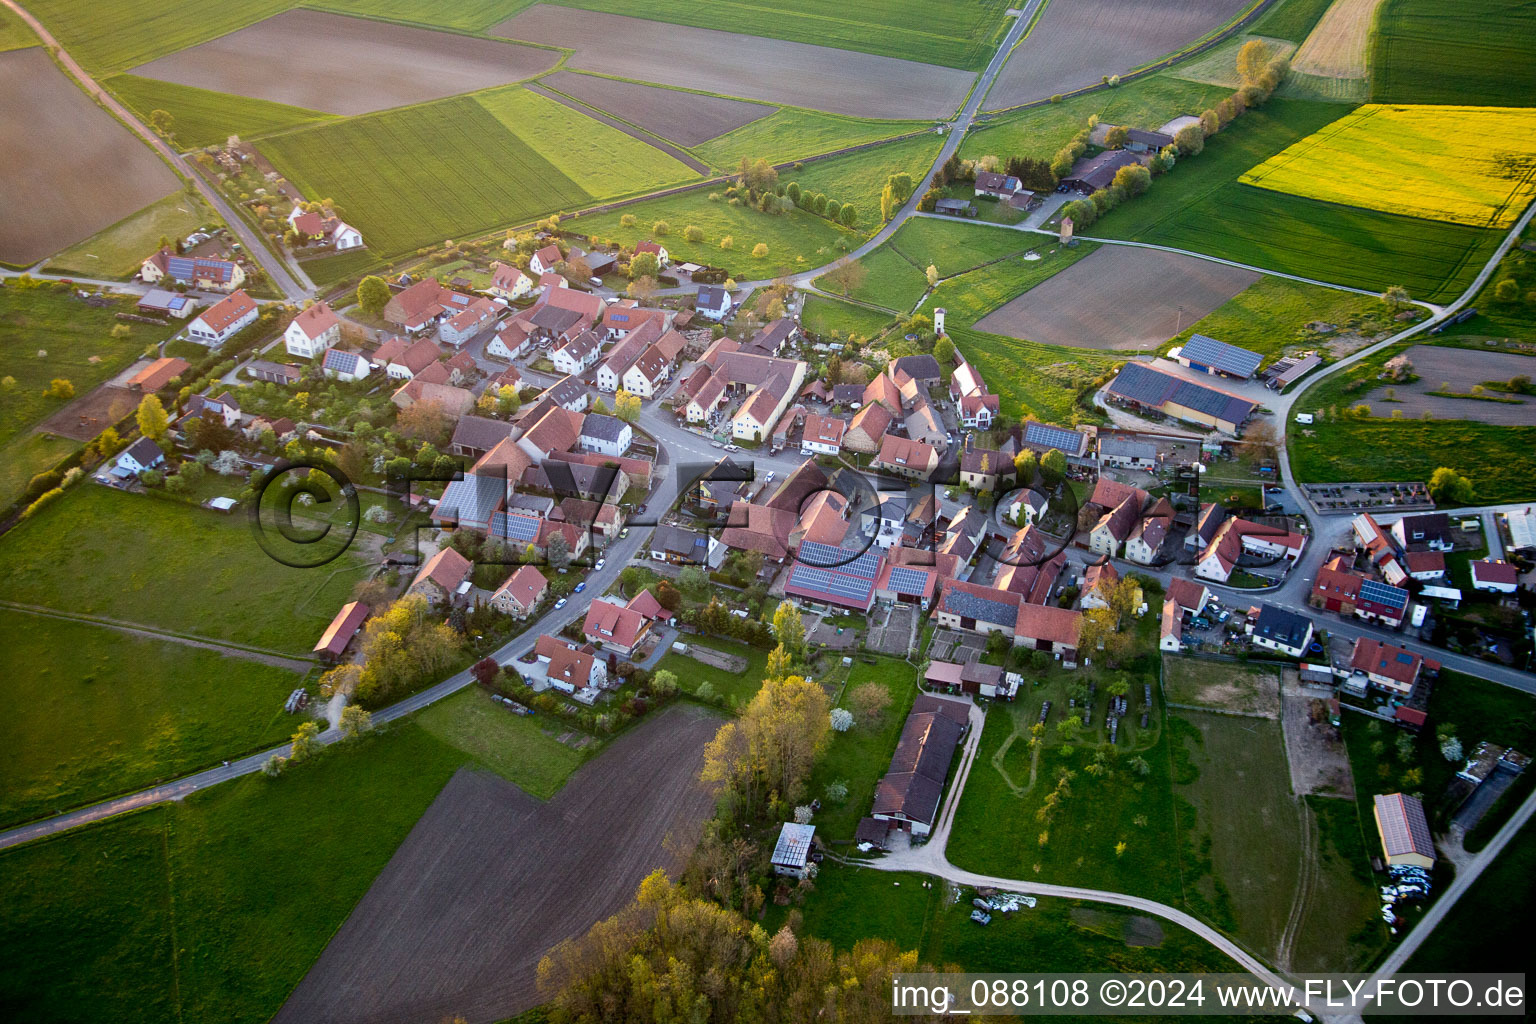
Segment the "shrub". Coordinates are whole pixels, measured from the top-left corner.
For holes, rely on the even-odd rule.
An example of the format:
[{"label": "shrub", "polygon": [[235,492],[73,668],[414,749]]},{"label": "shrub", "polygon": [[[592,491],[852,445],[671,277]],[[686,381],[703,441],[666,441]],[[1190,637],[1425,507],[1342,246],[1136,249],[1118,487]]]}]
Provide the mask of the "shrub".
[{"label": "shrub", "polygon": [[723,250],[730,250],[734,248],[734,241],[733,236],[727,235],[720,238],[719,247]]},{"label": "shrub", "polygon": [[41,494],[27,507],[22,516],[23,519],[29,518],[62,496],[64,492],[62,487],[56,487]]},{"label": "shrub", "polygon": [[768,255],[769,249],[768,244],[760,242],[755,245],[752,251],[752,256],[759,259],[764,258]]},{"label": "shrub", "polygon": [[23,494],[27,501],[33,501],[44,493],[60,486],[64,477],[58,470],[49,470],[31,477]]},{"label": "shrub", "polygon": [[653,224],[652,231],[654,235],[660,237],[668,235],[670,231],[669,223],[663,220],[658,220]]},{"label": "shrub", "polygon": [[634,227],[636,223],[636,218],[634,214],[622,214],[620,220],[620,226],[627,228]]},{"label": "shrub", "polygon": [[702,229],[695,225],[690,225],[684,228],[683,234],[685,239],[690,242],[702,242],[704,238],[704,233]]}]

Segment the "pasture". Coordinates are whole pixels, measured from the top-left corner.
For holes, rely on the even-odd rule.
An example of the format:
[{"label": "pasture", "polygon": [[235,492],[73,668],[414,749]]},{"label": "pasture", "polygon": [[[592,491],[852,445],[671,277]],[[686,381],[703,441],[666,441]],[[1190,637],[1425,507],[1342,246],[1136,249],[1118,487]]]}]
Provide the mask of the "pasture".
[{"label": "pasture", "polygon": [[857,660],[848,675],[838,706],[851,708],[849,696],[854,688],[873,681],[887,688],[891,704],[877,719],[856,716],[855,725],[844,733],[834,733],[810,778],[808,793],[821,797],[827,785],[838,780],[847,785],[848,797],[839,804],[823,798],[823,809],[814,820],[827,841],[852,840],[858,824],[871,805],[879,780],[885,775],[908,713],[919,690],[914,667],[906,662],[884,659],[873,665]]},{"label": "pasture", "polygon": [[1306,38],[1292,60],[1293,70],[1306,74],[1332,78],[1363,79],[1368,74],[1367,55],[1372,21],[1382,0],[1335,0]]},{"label": "pasture", "polygon": [[[1365,480],[1398,481],[1426,480],[1439,466],[1449,466],[1471,479],[1477,504],[1521,501],[1530,497],[1530,452],[1536,449],[1536,426],[1493,426],[1468,420],[1437,421],[1395,420],[1379,416],[1363,420],[1343,419],[1319,421],[1311,427],[1288,431],[1287,448],[1296,480],[1319,483]],[[1390,406],[1376,405],[1378,415]]]},{"label": "pasture", "polygon": [[735,170],[743,157],[753,160],[762,157],[776,163],[818,155],[847,147],[906,134],[929,126],[921,122],[858,119],[794,108],[781,108],[776,112],[693,147],[695,154],[715,167],[725,170]]},{"label": "pasture", "polygon": [[1391,106],[1375,104],[1361,107],[1294,144],[1243,174],[1239,182],[1290,194],[1396,214],[1487,228],[1509,228],[1536,194],[1536,152],[1503,141],[1526,138],[1536,126],[1536,110],[1525,108]]},{"label": "pasture", "polygon": [[1198,158],[1184,161],[1143,196],[1121,206],[1091,228],[1091,234],[1169,245],[1300,276],[1379,291],[1402,283],[1414,297],[1436,302],[1458,293],[1475,275],[1477,267],[1498,242],[1496,234],[1461,225],[1426,221],[1283,194],[1242,184],[1237,179],[1251,167],[1337,119],[1337,105],[1278,98],[1234,122],[1211,140]]},{"label": "pasture", "polygon": [[[559,56],[554,51],[308,10],[291,10],[219,38],[135,67],[139,76],[342,115],[355,115],[478,90],[534,76],[554,66]],[[325,46],[294,46],[297,39],[324,40]]]},{"label": "pasture", "polygon": [[273,781],[256,774],[145,811],[3,852],[0,856],[0,887],[8,911],[0,920],[0,1002],[22,1018],[72,1022],[111,1020],[128,1024],[156,1024],[173,1019],[265,1022],[276,1012],[466,755],[410,723],[402,723]]},{"label": "pasture", "polygon": [[890,314],[849,303],[814,295],[806,295],[802,312],[802,324],[806,330],[821,335],[827,335],[835,331],[845,336],[873,337],[893,321]]},{"label": "pasture", "polygon": [[563,786],[570,774],[586,760],[586,754],[555,738],[555,734],[568,730],[558,721],[516,715],[478,687],[470,687],[423,710],[416,721],[425,731],[471,755],[476,761],[519,786],[524,792],[541,799],[549,799]]},{"label": "pasture", "polygon": [[1327,344],[1327,337],[1308,330],[1306,324],[1317,321],[1338,325],[1346,332],[1370,336],[1399,329],[1400,325],[1390,319],[1393,311],[1376,297],[1262,275],[1259,280],[1207,315],[1193,322],[1186,316],[1184,330],[1171,341],[1180,343],[1197,332],[1273,358],[1288,350],[1316,350]]},{"label": "pasture", "polygon": [[1094,114],[1105,122],[1155,130],[1176,116],[1206,110],[1228,94],[1227,89],[1178,77],[1172,72],[1137,79],[1115,89],[1101,90],[1066,98],[1060,103],[1045,104],[1000,117],[968,133],[960,148],[964,157],[1027,155],[1047,160],[1084,128]]},{"label": "pasture", "polygon": [[171,169],[144,143],[93,102],[54,63],[46,49],[35,47],[0,53],[0,92],[7,100],[0,112],[0,263],[27,266],[126,217],[175,190],[179,183]]},{"label": "pasture", "polygon": [[[947,117],[961,105],[975,76],[970,72],[821,46],[647,20],[538,4],[490,30],[493,35],[573,49],[567,67],[747,99],[814,108],[858,117],[881,118]],[[625,45],[616,49],[607,42],[623,38]]]},{"label": "pasture", "polygon": [[555,100],[518,86],[482,94],[474,98],[515,138],[532,149],[590,196],[609,196],[655,188],[696,177],[692,170],[666,153],[629,134],[601,122]]},{"label": "pasture", "polygon": [[1372,101],[1387,103],[1460,104],[1520,106],[1536,105],[1536,8],[1503,0],[1463,0],[1449,5],[1436,0],[1392,0],[1380,10],[1370,55]]},{"label": "pasture", "polygon": [[[723,24],[747,35],[815,44],[977,71],[984,68],[1007,29],[1003,13],[1010,5],[1002,0],[937,0],[923,5],[921,19],[913,19],[911,6],[901,0],[855,0],[838,4],[834,11],[822,0],[781,0],[769,7],[736,0],[704,4],[689,0],[657,0],[644,8],[647,18],[682,26],[716,28]],[[636,8],[625,0],[564,0],[564,6],[627,14]]]},{"label": "pasture", "polygon": [[1180,331],[1185,323],[1202,318],[1260,279],[1257,273],[1181,254],[1111,245],[1103,247],[976,322],[977,330],[1048,344],[1114,351],[1145,350],[1157,347]]},{"label": "pasture", "polygon": [[982,104],[986,110],[1001,109],[1099,84],[1102,76],[1123,74],[1186,47],[1229,22],[1251,5],[1251,0],[1202,0],[1192,3],[1165,0],[1149,3],[1138,0],[1081,0],[1077,3],[1048,5],[1024,40],[1015,48]]},{"label": "pasture", "polygon": [[37,37],[21,18],[9,8],[0,6],[0,52],[23,48],[36,45],[38,41]]},{"label": "pasture", "polygon": [[435,1019],[457,1013],[474,1020],[501,1020],[537,1005],[536,970],[539,958],[556,942],[581,933],[628,902],[642,879],[657,867],[677,868],[692,846],[714,802],[697,780],[704,748],[721,720],[696,707],[682,704],[656,715],[612,742],[547,803],[540,803],[493,776],[461,771],[444,789],[272,1021]]},{"label": "pasture", "polygon": [[199,228],[222,223],[199,193],[177,191],[87,239],[57,254],[48,261],[47,268],[50,273],[76,274],[86,277],[126,279],[136,276],[145,257],[156,251],[159,239],[166,236],[173,239],[184,238]]},{"label": "pasture", "polygon": [[303,668],[277,666],[95,625],[0,609],[0,627],[8,639],[0,656],[0,687],[10,710],[0,724],[0,739],[9,751],[0,772],[0,825],[8,825],[154,784],[284,740],[299,721],[282,712],[284,699],[304,678]]},{"label": "pasture", "polygon": [[656,135],[685,147],[692,147],[775,113],[775,108],[767,105],[740,101],[562,70],[542,79],[541,84],[615,116]]},{"label": "pasture", "polygon": [[859,217],[855,229],[865,234],[873,234],[883,223],[880,216],[880,198],[886,181],[891,175],[904,172],[910,175],[916,186],[932,165],[942,142],[937,136],[928,135],[877,146],[840,156],[805,164],[802,168],[780,171],[780,182],[797,181],[803,191],[821,192],[845,205],[853,203]]},{"label": "pasture", "polygon": [[80,613],[110,617],[292,653],[307,654],[358,580],[360,563],[345,555],[317,570],[294,569],[275,563],[257,546],[245,517],[220,515],[179,501],[116,491],[84,483],[0,540],[0,571],[6,575],[9,600]]},{"label": "pasture", "polygon": [[[927,289],[926,268],[933,264],[942,279],[956,277],[982,265],[1022,253],[1039,242],[1038,237],[934,217],[914,217],[904,223],[889,241],[859,261],[869,274],[862,286],[850,294],[853,298],[903,312],[909,312]],[[824,278],[818,280],[818,286],[833,291]]]},{"label": "pasture", "polygon": [[123,73],[103,83],[145,122],[153,110],[163,109],[172,115],[172,143],[183,150],[224,143],[232,133],[248,139],[330,120],[333,116],[322,112],[254,98],[234,95]]},{"label": "pasture", "polygon": [[523,223],[542,215],[581,206],[591,197],[504,126],[472,96],[341,121],[269,138],[262,143],[261,151],[308,195],[333,196],[369,242],[370,250],[382,258],[465,235]]},{"label": "pasture", "polygon": [[1207,83],[1229,89],[1237,89],[1244,84],[1237,69],[1236,60],[1239,50],[1249,42],[1256,40],[1265,44],[1272,58],[1289,57],[1297,47],[1288,40],[1258,36],[1251,33],[1243,33],[1177,64],[1169,73],[1185,80]]},{"label": "pasture", "polygon": [[[857,261],[868,275],[860,286],[849,291],[846,297],[872,304],[903,314],[908,314],[923,296],[928,286],[923,267],[916,265],[888,242]],[[834,294],[842,294],[825,276],[816,280],[817,286]]]},{"label": "pasture", "polygon": [[[569,228],[593,237],[612,239],[627,245],[653,236],[652,226],[659,220],[668,223],[670,230],[664,241],[672,259],[724,267],[740,281],[770,278],[783,272],[809,269],[828,263],[855,246],[857,235],[822,218],[798,209],[784,215],[771,215],[740,205],[731,205],[721,193],[702,190],[636,203],[617,210],[569,221]],[[704,233],[703,240],[694,244],[681,235],[687,225],[698,226]],[[760,258],[751,254],[758,243],[768,246],[768,253]],[[635,217],[634,225],[626,227],[620,220],[626,215]],[[719,247],[724,237],[733,240],[730,250]]]}]

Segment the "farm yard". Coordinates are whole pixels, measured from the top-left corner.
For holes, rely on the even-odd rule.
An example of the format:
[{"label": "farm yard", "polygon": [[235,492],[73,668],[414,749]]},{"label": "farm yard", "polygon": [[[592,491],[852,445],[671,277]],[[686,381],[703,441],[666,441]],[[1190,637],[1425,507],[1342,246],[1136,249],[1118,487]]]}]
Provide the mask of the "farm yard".
[{"label": "farm yard", "polygon": [[161,108],[172,115],[173,142],[180,148],[222,145],[232,133],[248,139],[331,120],[335,116],[318,111],[128,74],[120,74],[103,83],[143,120],[147,121],[152,111]]},{"label": "farm yard", "polygon": [[776,108],[767,105],[723,98],[562,70],[545,77],[540,84],[611,114],[656,135],[685,147],[693,147],[774,113]]},{"label": "farm yard", "polygon": [[1151,3],[1134,0],[1084,0],[1073,4],[1049,4],[1027,36],[1014,50],[983,103],[985,109],[998,110],[1095,85],[1105,76],[1122,74],[1175,52],[1227,24],[1251,5],[1251,0],[1202,0],[1196,3],[1161,0]]},{"label": "farm yard", "polygon": [[[554,66],[559,56],[554,51],[308,10],[291,10],[219,38],[133,68],[138,76],[341,115],[354,115],[478,90],[534,76]],[[297,39],[324,40],[324,46],[294,46]]]},{"label": "farm yard", "polygon": [[1504,0],[1460,0],[1452,6],[1433,0],[1390,0],[1380,9],[1370,51],[1372,102],[1524,106],[1536,104],[1536,10]]},{"label": "farm yard", "polygon": [[[832,17],[824,0],[781,0],[770,8],[741,2],[700,4],[693,0],[659,0],[644,7],[648,18],[677,25],[716,28],[724,21],[735,31],[766,38],[791,40],[978,71],[984,68],[1006,29],[1004,12],[1011,5],[1004,0],[935,0],[923,6],[920,23],[913,18],[911,6],[901,0],[852,0],[838,4]],[[632,13],[634,5],[623,0],[561,0],[561,6],[619,13]]]},{"label": "farm yard", "polygon": [[1524,140],[1536,127],[1536,109],[1366,105],[1310,135],[1241,175],[1242,183],[1321,200],[1402,215],[1489,228],[1509,228],[1536,194],[1536,150],[1490,148],[1485,140]]},{"label": "farm yard", "polygon": [[537,216],[582,205],[590,199],[587,193],[505,127],[473,97],[460,98],[350,119],[269,138],[261,144],[262,153],[309,195],[333,196],[379,256],[388,256],[462,235],[525,222]]},{"label": "farm yard", "polygon": [[308,665],[244,658],[89,623],[66,621],[0,608],[0,625],[8,639],[0,656],[0,687],[10,708],[0,729],[8,754],[0,774],[0,825],[8,825],[154,784],[287,739],[294,723],[282,711],[284,698],[304,681]]},{"label": "farm yard", "polygon": [[539,803],[499,778],[461,771],[437,798],[273,1021],[363,1021],[408,1014],[426,1020],[457,1012],[475,1020],[503,1019],[537,1005],[536,969],[539,958],[554,943],[580,933],[627,902],[643,878],[658,866],[676,867],[692,845],[714,802],[696,780],[705,748],[720,720],[696,707],[678,706],[655,716],[619,738],[574,776],[548,803]]},{"label": "farm yard", "polygon": [[474,98],[513,136],[533,150],[591,196],[609,196],[655,188],[696,177],[693,170],[648,143],[527,88],[515,87],[482,94]]},{"label": "farm yard", "polygon": [[[539,3],[491,30],[494,35],[573,50],[566,67],[754,100],[812,108],[859,117],[882,118],[949,117],[965,98],[974,77],[970,72],[826,47],[699,28],[684,27],[613,14],[578,11]],[[610,39],[625,39],[625,46],[616,50],[604,42]],[[689,54],[688,60],[678,60],[679,50]],[[773,74],[758,74],[762,68],[773,68]]]},{"label": "farm yard", "polygon": [[1116,351],[1154,349],[1181,330],[1184,324],[1202,318],[1257,281],[1260,274],[1180,254],[1108,245],[988,314],[976,323],[976,330],[1048,344]]},{"label": "farm yard", "polygon": [[95,104],[53,62],[46,49],[34,47],[0,53],[0,94],[8,99],[0,113],[0,211],[0,263],[25,267],[144,208],[177,188],[179,180],[149,147]]}]

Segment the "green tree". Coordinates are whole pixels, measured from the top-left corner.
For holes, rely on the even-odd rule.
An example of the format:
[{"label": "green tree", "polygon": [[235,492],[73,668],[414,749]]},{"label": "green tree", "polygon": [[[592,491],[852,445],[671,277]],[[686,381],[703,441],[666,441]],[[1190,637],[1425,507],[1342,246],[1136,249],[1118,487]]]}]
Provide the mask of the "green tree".
[{"label": "green tree", "polygon": [[1238,50],[1236,65],[1239,75],[1245,84],[1256,83],[1261,79],[1270,61],[1270,50],[1267,44],[1259,39],[1251,39]]},{"label": "green tree", "polygon": [[785,599],[777,606],[773,618],[773,630],[775,639],[781,644],[796,662],[803,662],[806,654],[806,642],[803,621],[797,603]]},{"label": "green tree", "polygon": [[1113,181],[1113,186],[1122,190],[1130,196],[1136,196],[1145,192],[1150,187],[1151,173],[1147,168],[1138,164],[1123,167],[1116,171]]},{"label": "green tree", "polygon": [[1125,146],[1128,141],[1128,129],[1124,126],[1116,126],[1109,129],[1105,138],[1105,144],[1107,148],[1114,149],[1119,149]]},{"label": "green tree", "polygon": [[939,337],[934,346],[933,355],[942,367],[950,365],[954,362],[956,351],[952,340],[947,335]]},{"label": "green tree", "polygon": [[1060,450],[1052,448],[1040,459],[1039,467],[1048,484],[1053,486],[1064,478],[1067,466],[1065,456]]},{"label": "green tree", "polygon": [[371,317],[380,315],[390,300],[391,292],[387,282],[380,276],[370,275],[363,278],[357,289],[357,301],[362,310]]},{"label": "green tree", "polygon": [[148,119],[151,126],[157,133],[163,136],[171,135],[174,122],[174,116],[164,109],[156,108],[151,111]]},{"label": "green tree", "polygon": [[1411,305],[1411,296],[1405,287],[1401,285],[1392,285],[1382,293],[1381,300],[1394,309],[1398,309]]},{"label": "green tree", "polygon": [[853,228],[857,226],[858,218],[857,208],[851,203],[845,203],[840,214],[840,221],[845,227]]},{"label": "green tree", "polygon": [[318,750],[318,744],[316,738],[319,732],[319,726],[314,721],[307,721],[300,724],[298,728],[291,738],[292,748],[288,760],[294,763],[302,761],[312,756]]},{"label": "green tree", "polygon": [[629,273],[632,279],[647,277],[655,278],[659,275],[661,267],[657,254],[649,252],[636,253],[630,260]]},{"label": "green tree", "polygon": [[765,243],[759,242],[753,247],[752,256],[758,259],[765,258],[769,252],[769,246]]},{"label": "green tree", "polygon": [[695,225],[689,225],[684,228],[683,237],[688,241],[692,243],[701,243],[704,239],[704,233],[703,229]]},{"label": "green tree", "polygon": [[1451,468],[1441,466],[1433,472],[1428,483],[1429,492],[1437,505],[1447,507],[1460,507],[1472,505],[1475,495],[1474,487],[1470,479]]},{"label": "green tree", "polygon": [[142,434],[158,443],[164,440],[168,432],[169,418],[159,398],[155,394],[144,395],[139,406],[136,417],[139,429]]},{"label": "green tree", "polygon": [[1029,487],[1033,482],[1036,474],[1037,462],[1035,453],[1031,450],[1026,449],[1021,451],[1015,456],[1014,463],[1016,482],[1021,487]]},{"label": "green tree", "polygon": [[351,740],[372,729],[371,713],[359,705],[348,704],[343,710],[340,719],[338,728],[344,739]]}]

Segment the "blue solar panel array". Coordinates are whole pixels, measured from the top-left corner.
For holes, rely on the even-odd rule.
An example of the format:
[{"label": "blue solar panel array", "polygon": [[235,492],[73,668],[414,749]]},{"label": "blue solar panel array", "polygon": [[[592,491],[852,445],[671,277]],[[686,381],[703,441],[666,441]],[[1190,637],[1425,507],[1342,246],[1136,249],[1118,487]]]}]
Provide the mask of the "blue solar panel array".
[{"label": "blue solar panel array", "polygon": [[797,564],[792,570],[787,586],[803,596],[823,597],[851,602],[864,606],[868,604],[874,583],[873,579],[805,565]]},{"label": "blue solar panel array", "polygon": [[1200,334],[1194,334],[1182,347],[1180,353],[1181,358],[1227,373],[1247,378],[1252,376],[1262,361],[1261,355]]},{"label": "blue solar panel array", "polygon": [[499,538],[526,543],[534,542],[538,535],[540,521],[536,518],[520,515],[509,515],[503,512],[497,512],[492,519],[491,534]]},{"label": "blue solar panel array", "polygon": [[1367,580],[1362,583],[1360,594],[1361,598],[1383,606],[1401,609],[1406,607],[1410,595],[1406,590],[1374,580]]},{"label": "blue solar panel array", "polygon": [[1031,422],[1026,425],[1025,440],[1028,444],[1052,447],[1062,450],[1076,452],[1082,443],[1078,432],[1072,430],[1049,425]]},{"label": "blue solar panel array", "polygon": [[837,546],[811,542],[801,544],[797,556],[797,563],[813,568],[832,569],[840,573],[866,578],[872,581],[878,575],[880,558],[878,551],[872,549],[861,553]]},{"label": "blue solar panel array", "polygon": [[910,596],[921,596],[925,591],[931,575],[927,570],[898,566],[892,568],[889,584],[890,589],[899,594]]},{"label": "blue solar panel array", "polygon": [[205,278],[220,282],[225,282],[231,279],[234,265],[227,261],[185,256],[170,256],[167,260],[167,272],[172,278],[182,281],[190,281],[196,278]]}]

